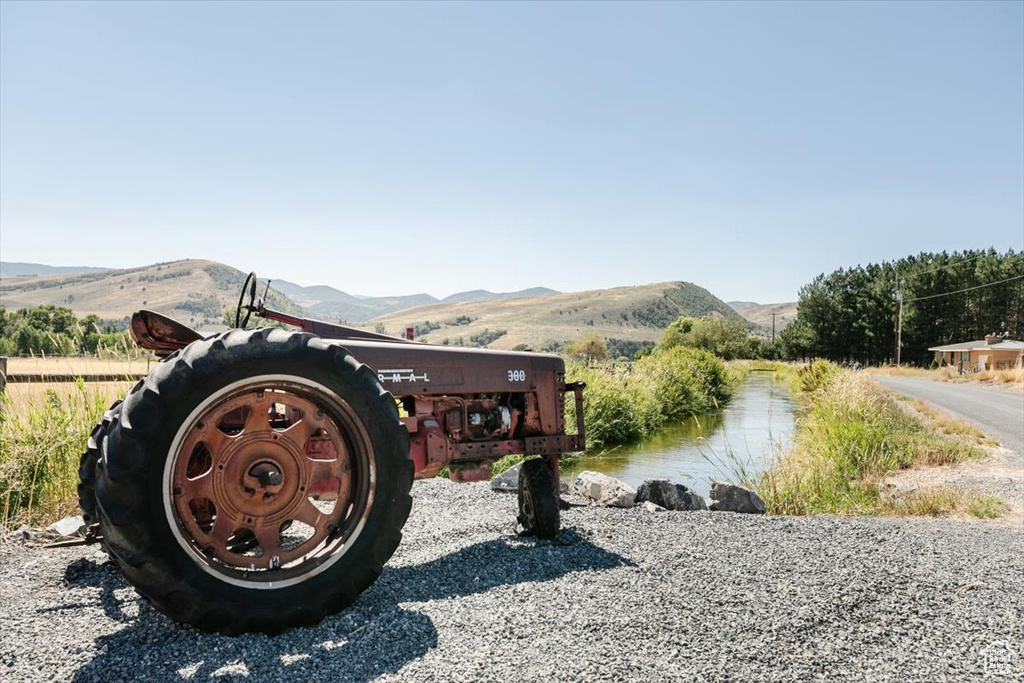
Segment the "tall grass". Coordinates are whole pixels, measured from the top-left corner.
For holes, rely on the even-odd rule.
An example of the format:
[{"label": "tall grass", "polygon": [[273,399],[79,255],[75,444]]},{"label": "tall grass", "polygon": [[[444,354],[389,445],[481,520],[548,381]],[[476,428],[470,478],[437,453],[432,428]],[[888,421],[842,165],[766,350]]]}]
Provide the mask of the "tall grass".
[{"label": "tall grass", "polygon": [[[730,398],[738,375],[730,373],[720,359],[705,351],[683,347],[677,347],[644,358],[631,365],[599,368],[576,362],[567,366],[567,376],[576,381],[584,381],[588,384],[584,396],[584,417],[587,434],[588,451],[596,451],[611,446],[632,442],[650,434],[668,422],[718,409]],[[575,424],[575,405],[570,401],[567,407],[569,425]]]},{"label": "tall grass", "polygon": [[45,523],[75,511],[77,507],[78,462],[92,428],[101,418],[109,402],[107,392],[94,390],[79,380],[71,391],[58,392],[48,388],[42,395],[15,403],[8,395],[0,395],[0,524],[9,529],[23,524],[34,525]]},{"label": "tall grass", "polygon": [[[887,474],[909,467],[950,464],[981,456],[982,452],[966,441],[943,434],[924,424],[862,374],[842,370],[825,362],[816,362],[798,375],[806,406],[799,419],[794,448],[760,478],[758,489],[770,512],[778,514],[885,514],[893,511],[890,502],[880,494],[880,485]],[[966,506],[971,502],[965,495],[959,499]]]}]

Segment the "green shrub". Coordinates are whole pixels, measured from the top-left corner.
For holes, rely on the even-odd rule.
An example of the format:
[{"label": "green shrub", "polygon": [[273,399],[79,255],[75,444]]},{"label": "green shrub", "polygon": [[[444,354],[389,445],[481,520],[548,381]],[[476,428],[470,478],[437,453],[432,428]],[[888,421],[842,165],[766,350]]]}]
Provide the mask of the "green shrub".
[{"label": "green shrub", "polygon": [[[668,422],[719,409],[731,395],[730,379],[723,362],[707,352],[696,349],[680,347],[645,357],[631,367],[593,368],[581,363],[570,363],[566,374],[574,381],[584,381],[587,385],[584,395],[584,413],[588,450],[596,450],[637,440],[648,435]],[[575,404],[570,400],[567,406],[567,420],[570,426],[575,423]]]}]

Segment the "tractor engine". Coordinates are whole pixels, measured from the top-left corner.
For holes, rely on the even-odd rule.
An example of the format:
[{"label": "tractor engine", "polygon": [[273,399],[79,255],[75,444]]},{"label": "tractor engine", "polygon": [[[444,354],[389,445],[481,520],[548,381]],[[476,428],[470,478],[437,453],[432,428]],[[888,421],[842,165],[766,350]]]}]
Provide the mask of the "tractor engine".
[{"label": "tractor engine", "polygon": [[503,456],[502,448],[511,449],[513,439],[521,437],[524,431],[523,418],[526,401],[521,394],[503,394],[499,395],[466,397],[458,396],[410,396],[403,399],[403,406],[410,417],[402,418],[411,434],[410,454],[414,462],[417,478],[434,476],[447,465],[454,481],[482,481],[490,478],[491,458]]}]

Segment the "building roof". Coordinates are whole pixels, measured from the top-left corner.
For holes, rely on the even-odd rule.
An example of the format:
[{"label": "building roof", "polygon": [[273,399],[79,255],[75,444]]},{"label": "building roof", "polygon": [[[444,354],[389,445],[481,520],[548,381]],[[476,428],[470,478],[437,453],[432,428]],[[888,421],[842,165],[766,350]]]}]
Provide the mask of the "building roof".
[{"label": "building roof", "polygon": [[988,344],[983,340],[973,341],[934,347],[929,347],[928,351],[949,352],[979,350],[1001,350],[1016,351],[1020,352],[1024,351],[1024,341],[1006,340],[992,344]]}]

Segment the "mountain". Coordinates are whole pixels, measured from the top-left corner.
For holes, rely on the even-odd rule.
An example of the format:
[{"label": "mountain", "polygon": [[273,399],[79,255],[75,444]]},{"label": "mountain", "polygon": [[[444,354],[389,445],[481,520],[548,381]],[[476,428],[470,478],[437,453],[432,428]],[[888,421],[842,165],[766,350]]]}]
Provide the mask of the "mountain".
[{"label": "mountain", "polygon": [[[11,309],[25,308],[48,304],[70,308],[80,317],[93,313],[107,320],[122,320],[138,309],[147,308],[173,317],[196,328],[221,324],[226,307],[235,308],[246,274],[229,266],[206,260],[186,260],[129,269],[97,269],[88,273],[29,278],[0,277],[0,307]],[[268,295],[268,304],[273,308],[302,316],[303,310],[282,294],[271,288]]]},{"label": "mountain", "polygon": [[474,290],[453,294],[441,300],[442,303],[455,303],[479,301],[487,301],[516,298],[525,298],[551,295],[561,293],[557,291],[542,287],[536,287],[515,292],[499,293],[494,293],[487,290]]},{"label": "mountain", "polygon": [[734,301],[726,303],[735,311],[749,321],[762,328],[764,332],[770,334],[772,327],[772,314],[775,313],[775,330],[777,334],[794,321],[797,314],[797,302],[788,302],[769,304],[760,304],[755,302]]},{"label": "mountain", "polygon": [[287,296],[301,306],[308,306],[327,301],[336,301],[359,300],[361,297],[355,297],[332,287],[324,285],[314,286],[303,286],[283,280],[272,280],[273,287]]},{"label": "mountain", "polygon": [[111,270],[110,269],[84,266],[76,266],[58,267],[35,263],[5,262],[0,261],[0,278],[21,277],[44,277],[58,275],[72,275]]},{"label": "mountain", "polygon": [[522,345],[535,350],[554,349],[568,341],[577,339],[590,332],[597,332],[618,349],[656,342],[667,325],[682,315],[694,316],[719,315],[747,324],[743,318],[722,301],[706,290],[691,283],[672,282],[583,292],[546,294],[534,297],[481,301],[441,303],[383,315],[371,321],[393,334],[400,334],[407,328],[414,328],[418,339],[434,343],[480,345],[507,350]]},{"label": "mountain", "polygon": [[417,294],[408,296],[359,298],[346,294],[347,298],[324,301],[306,306],[311,317],[330,321],[341,320],[352,322],[365,322],[377,316],[414,307],[436,303],[438,299],[428,294]]},{"label": "mountain", "polygon": [[373,297],[349,294],[329,286],[303,286],[283,280],[272,280],[272,286],[308,310],[310,316],[327,320],[343,320],[351,322],[365,322],[375,317],[414,307],[439,303],[451,303],[475,301],[487,301],[557,294],[555,290],[540,287],[523,290],[518,292],[496,293],[485,290],[475,290],[457,293],[440,300],[428,294],[418,294],[401,296]]}]

